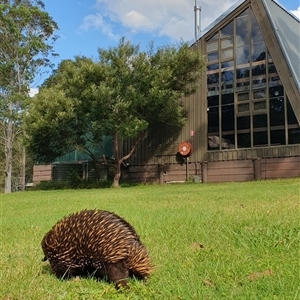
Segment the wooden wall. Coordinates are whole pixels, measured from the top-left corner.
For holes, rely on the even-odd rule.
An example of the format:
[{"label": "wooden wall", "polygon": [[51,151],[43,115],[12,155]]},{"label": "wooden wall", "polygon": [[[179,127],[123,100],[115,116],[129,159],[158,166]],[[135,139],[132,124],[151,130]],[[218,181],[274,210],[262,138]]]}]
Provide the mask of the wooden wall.
[{"label": "wooden wall", "polygon": [[246,159],[265,158],[274,158],[289,157],[293,157],[300,156],[300,144],[283,146],[271,147],[265,147],[250,149],[235,149],[231,150],[213,151],[207,151],[205,155],[205,161],[221,161],[242,160]]},{"label": "wooden wall", "polygon": [[160,183],[183,182],[187,180],[191,181],[212,182],[231,182],[246,181],[277,178],[300,177],[300,156],[295,157],[269,158],[246,159],[226,161],[216,161],[193,163],[189,163],[187,168],[186,164],[153,165],[145,166],[131,166],[123,171],[122,180],[138,182]]},{"label": "wooden wall", "polygon": [[34,185],[42,181],[50,181],[52,178],[52,165],[34,165],[33,170],[33,183]]},{"label": "wooden wall", "polygon": [[286,177],[296,177],[300,176],[300,156],[296,157],[279,158],[265,159],[261,159],[261,179],[283,178]]},{"label": "wooden wall", "polygon": [[247,181],[255,179],[254,172],[254,167],[253,160],[238,160],[234,161],[209,162],[207,162],[207,178],[204,177],[203,180],[205,182],[215,182],[238,181]]},{"label": "wooden wall", "polygon": [[178,182],[193,181],[201,182],[201,164],[197,163],[185,163],[183,164],[170,164],[160,165],[162,164],[143,166],[130,166],[122,171],[122,180],[135,182],[162,183]]},{"label": "wooden wall", "polygon": [[[269,158],[244,159],[223,161],[216,161],[192,162],[181,164],[156,164],[141,166],[130,166],[122,171],[122,176],[121,181],[147,183],[167,183],[191,181],[198,182],[232,182],[258,180],[279,178],[300,177],[300,155],[293,157]],[[51,180],[51,165],[34,165],[33,183],[35,184],[41,181],[47,181]]]}]

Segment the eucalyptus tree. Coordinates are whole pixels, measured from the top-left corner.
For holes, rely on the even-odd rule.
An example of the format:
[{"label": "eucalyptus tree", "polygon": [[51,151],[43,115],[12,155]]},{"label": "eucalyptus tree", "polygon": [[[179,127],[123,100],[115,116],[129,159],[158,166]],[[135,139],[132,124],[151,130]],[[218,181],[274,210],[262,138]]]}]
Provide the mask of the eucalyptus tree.
[{"label": "eucalyptus tree", "polygon": [[0,142],[4,149],[5,159],[4,171],[5,183],[4,192],[7,193],[11,192],[12,161],[12,155],[15,141],[18,135],[24,132],[22,130],[23,117],[29,102],[29,86],[36,76],[38,71],[45,66],[51,66],[51,55],[55,55],[52,45],[56,38],[54,33],[58,26],[44,9],[44,2],[36,0],[2,0],[0,3],[0,121],[1,127]]},{"label": "eucalyptus tree", "polygon": [[[174,126],[182,126],[185,122],[185,112],[180,99],[195,92],[198,86],[198,80],[203,68],[203,58],[199,53],[190,49],[187,44],[154,48],[152,43],[147,51],[140,51],[139,46],[133,45],[123,38],[116,47],[98,50],[99,56],[97,60],[79,56],[72,60],[62,61],[57,70],[47,80],[34,100],[28,116],[29,147],[39,161],[50,161],[74,148],[81,148],[89,154],[87,145],[88,141],[99,142],[104,135],[113,137],[113,150],[115,162],[115,171],[113,186],[119,186],[122,162],[130,157],[146,133],[150,125],[158,122],[162,122]],[[119,141],[129,138],[135,141],[127,153],[119,149]]]}]

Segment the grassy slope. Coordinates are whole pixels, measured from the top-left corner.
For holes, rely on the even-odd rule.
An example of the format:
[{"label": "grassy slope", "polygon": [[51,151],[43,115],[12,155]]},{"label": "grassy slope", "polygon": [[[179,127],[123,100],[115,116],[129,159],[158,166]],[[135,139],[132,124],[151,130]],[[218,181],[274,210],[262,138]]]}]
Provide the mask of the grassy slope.
[{"label": "grassy slope", "polygon": [[[299,205],[299,179],[238,183],[208,184],[189,184],[154,186],[144,186],[116,189],[12,193],[8,195],[1,195],[1,281],[0,297],[7,300],[16,299],[155,299],[296,299],[300,296],[299,287],[299,248],[300,244]],[[97,208],[112,211],[122,216],[134,226],[149,251],[156,269],[146,284],[134,280],[130,280],[130,290],[116,293],[112,284],[97,282],[92,279],[61,281],[49,274],[48,264],[40,262],[43,256],[40,246],[41,239],[56,221],[65,215],[86,208]]]}]

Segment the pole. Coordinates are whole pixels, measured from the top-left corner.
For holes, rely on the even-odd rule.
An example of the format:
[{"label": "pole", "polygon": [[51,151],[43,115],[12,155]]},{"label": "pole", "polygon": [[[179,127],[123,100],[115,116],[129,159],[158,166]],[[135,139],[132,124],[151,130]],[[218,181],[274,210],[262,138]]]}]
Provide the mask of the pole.
[{"label": "pole", "polygon": [[195,0],[194,13],[195,11],[195,43],[197,42],[198,34],[200,33],[201,29],[200,22],[201,6],[197,5],[197,0]]}]

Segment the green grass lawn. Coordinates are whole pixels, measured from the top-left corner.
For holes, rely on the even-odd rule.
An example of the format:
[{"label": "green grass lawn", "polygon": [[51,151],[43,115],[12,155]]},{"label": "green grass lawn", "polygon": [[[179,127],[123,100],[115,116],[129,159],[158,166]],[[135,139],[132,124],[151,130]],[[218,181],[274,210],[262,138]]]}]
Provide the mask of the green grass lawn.
[{"label": "green grass lawn", "polygon": [[[300,180],[294,179],[239,183],[205,184],[185,184],[140,186],[116,189],[45,191],[21,192],[1,196],[1,261],[0,298],[5,300],[20,299],[28,300],[87,299],[261,299],[299,299],[300,270],[299,265],[300,233]],[[42,262],[43,255],[40,245],[43,236],[59,219],[68,214],[85,208],[96,208],[112,211],[123,217],[134,226],[148,250],[156,269],[146,283],[134,280],[129,281],[130,290],[116,291],[113,284],[92,279],[73,279],[63,282],[50,274],[48,262]]]}]

